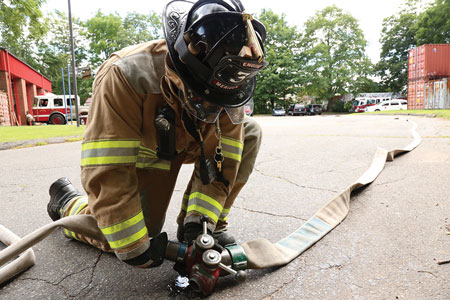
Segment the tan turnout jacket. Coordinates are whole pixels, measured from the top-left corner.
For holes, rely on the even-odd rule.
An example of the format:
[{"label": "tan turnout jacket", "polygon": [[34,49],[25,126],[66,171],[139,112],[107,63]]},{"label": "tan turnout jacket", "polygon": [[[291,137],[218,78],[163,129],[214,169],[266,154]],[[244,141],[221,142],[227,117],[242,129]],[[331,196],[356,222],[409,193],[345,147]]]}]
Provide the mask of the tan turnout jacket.
[{"label": "tan turnout jacket", "polygon": [[[199,221],[201,215],[210,216],[209,229],[226,226],[228,212],[235,198],[250,174],[259,145],[260,131],[256,124],[248,125],[246,131],[253,131],[253,141],[249,147],[249,165],[246,171],[242,170],[240,183],[235,184],[244,149],[244,124],[233,125],[226,114],[220,116],[220,128],[222,132],[222,146],[225,159],[223,163],[224,176],[230,183],[228,187],[221,182],[216,181],[208,185],[203,185],[199,176],[200,145],[187,131],[181,118],[183,111],[181,102],[176,96],[176,88],[183,89],[183,83],[172,69],[164,40],[160,40],[129,47],[113,54],[99,69],[93,87],[93,99],[90,109],[87,127],[82,146],[81,169],[83,186],[88,195],[88,201],[84,198],[77,199],[66,211],[64,215],[79,214],[94,214],[108,244],[98,242],[71,232],[65,234],[87,242],[107,251],[114,251],[120,259],[141,267],[148,266],[152,262],[143,254],[148,250],[150,237],[160,232],[163,225],[166,212],[180,167],[184,163],[195,163],[194,172],[184,195],[178,220],[179,224]],[[159,159],[156,154],[158,141],[154,121],[158,109],[167,102],[176,113],[176,147],[179,154],[175,160],[170,161]],[[215,132],[216,125],[201,122],[206,157],[213,160],[215,149],[219,142]],[[247,119],[245,125],[253,122]]]}]

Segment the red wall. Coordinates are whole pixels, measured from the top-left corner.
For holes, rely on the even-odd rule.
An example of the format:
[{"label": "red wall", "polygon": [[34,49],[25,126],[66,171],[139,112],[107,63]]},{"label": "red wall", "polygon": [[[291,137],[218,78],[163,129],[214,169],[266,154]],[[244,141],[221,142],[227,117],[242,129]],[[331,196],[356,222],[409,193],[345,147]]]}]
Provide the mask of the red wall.
[{"label": "red wall", "polygon": [[[12,77],[16,77],[24,79],[28,83],[36,85],[36,87],[45,89],[47,91],[52,92],[51,81],[35,70],[5,50],[0,49],[0,70],[9,71]],[[8,67],[8,61],[9,63],[9,70]]]}]

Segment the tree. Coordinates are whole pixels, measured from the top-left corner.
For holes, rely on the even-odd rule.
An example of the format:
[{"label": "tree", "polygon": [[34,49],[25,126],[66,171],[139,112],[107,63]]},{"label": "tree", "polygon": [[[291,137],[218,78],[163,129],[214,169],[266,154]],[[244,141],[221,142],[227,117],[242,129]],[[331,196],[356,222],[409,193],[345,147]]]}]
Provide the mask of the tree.
[{"label": "tree", "polygon": [[257,18],[266,26],[267,36],[264,44],[265,50],[265,59],[270,63],[257,77],[257,83],[254,96],[255,104],[255,111],[258,113],[267,113],[269,108],[274,108],[277,104],[285,107],[286,99],[289,95],[295,95],[298,89],[298,70],[295,64],[295,52],[298,36],[295,26],[289,26],[285,19],[285,15],[278,16],[271,10],[263,10]]},{"label": "tree", "polygon": [[47,31],[47,21],[44,17],[40,9],[45,0],[15,0],[13,1],[0,1],[0,45],[6,48],[11,52],[31,65],[36,67],[34,53],[35,48],[34,46]]},{"label": "tree", "polygon": [[153,40],[155,39],[162,38],[162,22],[160,17],[154,11],[146,15],[145,14],[141,14],[134,12],[132,12],[127,14],[123,21],[123,26],[126,33],[127,40],[127,44],[131,45]]},{"label": "tree", "polygon": [[121,49],[126,46],[126,33],[123,26],[121,17],[117,13],[113,14],[105,15],[99,10],[95,16],[84,23],[87,30],[86,36],[89,41],[90,55],[90,61],[93,66],[97,66],[109,57],[112,53]]},{"label": "tree", "polygon": [[134,12],[128,14],[124,19],[117,13],[105,15],[100,11],[93,17],[85,22],[86,32],[86,36],[89,41],[89,46],[91,51],[90,56],[90,61],[93,66],[98,66],[114,52],[119,50],[127,46],[144,42],[162,37],[162,24],[161,20],[156,13],[152,12],[146,15]]},{"label": "tree", "polygon": [[380,60],[376,67],[378,75],[381,77],[382,84],[385,86],[387,91],[405,93],[408,79],[407,69],[408,51],[416,46],[416,42],[415,37],[417,29],[416,25],[419,19],[419,2],[415,1],[408,1],[400,12],[389,17],[383,20],[382,31],[380,41],[382,48],[380,56]]},{"label": "tree", "polygon": [[[62,84],[61,67],[64,71],[65,75],[63,80],[67,80],[67,66],[71,63],[71,55],[70,40],[68,16],[64,12],[56,11],[53,13],[49,14],[49,31],[47,35],[38,45],[38,55],[42,73],[52,81],[52,89],[55,94],[62,94]],[[73,18],[75,53],[75,60],[77,69],[86,64],[87,50],[84,46],[86,43],[83,36],[84,30],[82,22],[78,18]],[[78,93],[82,102],[86,99],[92,89],[85,85],[78,83]],[[67,81],[66,82],[66,94],[68,91]]]},{"label": "tree", "polygon": [[415,36],[418,45],[438,43],[450,43],[450,0],[436,0],[434,4],[427,9],[420,17],[417,23],[417,30]]},{"label": "tree", "polygon": [[305,22],[305,31],[300,44],[300,64],[298,67],[303,70],[303,93],[316,96],[320,99],[325,99],[330,100],[337,94],[343,94],[355,92],[359,89],[360,78],[367,78],[371,63],[365,52],[365,48],[367,43],[356,19],[352,16],[341,9],[333,5],[319,11],[312,17]]}]

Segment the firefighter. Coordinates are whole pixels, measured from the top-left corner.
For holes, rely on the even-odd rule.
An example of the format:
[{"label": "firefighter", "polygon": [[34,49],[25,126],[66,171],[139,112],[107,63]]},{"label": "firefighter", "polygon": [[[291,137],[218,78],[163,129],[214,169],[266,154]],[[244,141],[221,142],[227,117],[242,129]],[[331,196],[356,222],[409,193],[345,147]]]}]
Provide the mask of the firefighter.
[{"label": "firefighter", "polygon": [[252,171],[261,140],[261,129],[253,119],[245,116],[243,106],[251,97],[255,88],[255,75],[266,66],[262,43],[265,38],[265,27],[245,12],[239,0],[202,0],[195,2],[176,0],[167,4],[163,13],[163,28],[165,39],[128,47],[111,55],[98,71],[93,86],[93,99],[82,144],[81,163],[81,182],[88,196],[84,196],[64,177],[51,184],[48,212],[53,220],[76,214],[93,214],[106,241],[98,241],[65,229],[65,236],[89,243],[105,251],[114,252],[122,262],[139,267],[152,267],[161,264],[155,252],[157,247],[155,238],[161,231],[180,168],[182,164],[194,164],[194,170],[183,196],[178,219],[177,239],[189,243],[202,232],[201,217],[205,215],[209,218],[208,229],[222,246],[236,241],[227,233],[228,217],[232,204]]}]

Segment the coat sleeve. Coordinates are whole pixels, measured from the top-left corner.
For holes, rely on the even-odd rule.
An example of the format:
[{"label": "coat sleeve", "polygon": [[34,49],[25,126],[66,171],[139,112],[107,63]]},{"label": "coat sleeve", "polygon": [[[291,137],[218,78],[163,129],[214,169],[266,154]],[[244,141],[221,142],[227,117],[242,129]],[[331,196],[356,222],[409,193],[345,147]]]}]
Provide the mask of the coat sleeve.
[{"label": "coat sleeve", "polygon": [[141,267],[146,267],[152,264],[149,251],[149,240],[140,201],[136,168],[136,164],[141,143],[142,107],[143,95],[138,95],[129,84],[117,66],[109,65],[100,71],[93,86],[93,98],[90,110],[87,128],[82,144],[81,173],[82,184],[88,195],[89,206],[109,244],[119,259],[129,264]]}]

